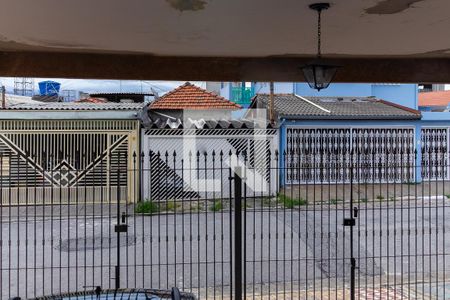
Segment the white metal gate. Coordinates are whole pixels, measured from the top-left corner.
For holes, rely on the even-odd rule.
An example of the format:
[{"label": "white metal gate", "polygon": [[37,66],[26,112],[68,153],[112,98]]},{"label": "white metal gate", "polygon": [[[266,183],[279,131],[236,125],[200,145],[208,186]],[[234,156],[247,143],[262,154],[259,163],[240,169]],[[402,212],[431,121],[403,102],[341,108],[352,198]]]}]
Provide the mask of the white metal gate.
[{"label": "white metal gate", "polygon": [[[326,182],[341,183],[350,181],[350,163],[357,164],[362,167],[354,171],[354,177],[361,181],[382,182],[392,181],[401,182],[413,182],[415,177],[412,166],[414,161],[414,128],[352,128],[348,127],[332,128],[287,127],[285,160],[286,170],[286,183],[309,182]],[[401,167],[404,172],[397,172]]]},{"label": "white metal gate", "polygon": [[422,128],[421,133],[421,146],[422,178],[425,180],[431,180],[448,179],[449,169],[448,161],[449,139],[449,128],[445,127],[439,127],[433,128]]}]

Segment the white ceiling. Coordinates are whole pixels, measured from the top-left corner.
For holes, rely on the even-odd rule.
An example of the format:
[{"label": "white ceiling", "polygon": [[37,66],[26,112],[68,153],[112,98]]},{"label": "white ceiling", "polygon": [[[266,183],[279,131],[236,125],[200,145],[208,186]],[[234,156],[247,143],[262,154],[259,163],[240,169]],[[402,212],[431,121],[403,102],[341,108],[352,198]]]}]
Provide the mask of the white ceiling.
[{"label": "white ceiling", "polygon": [[[51,0],[29,1],[3,0],[0,12],[0,50],[53,50],[128,53],[133,52],[157,55],[251,57],[313,55],[316,50],[316,14],[308,8],[310,0],[128,0],[82,0],[72,1]],[[323,52],[330,56],[379,56],[450,57],[450,0],[334,0],[330,9],[323,13]]]}]

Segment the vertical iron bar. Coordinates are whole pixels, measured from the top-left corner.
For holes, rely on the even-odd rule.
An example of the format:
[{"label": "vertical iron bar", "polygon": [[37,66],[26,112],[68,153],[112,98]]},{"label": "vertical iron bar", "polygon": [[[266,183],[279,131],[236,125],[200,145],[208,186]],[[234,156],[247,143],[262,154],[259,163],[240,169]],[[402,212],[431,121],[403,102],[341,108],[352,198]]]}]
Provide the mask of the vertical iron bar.
[{"label": "vertical iron bar", "polygon": [[[3,165],[4,161],[3,152],[0,152],[0,292],[0,299],[3,299],[3,293],[4,289],[3,288],[3,251],[4,247],[3,232],[3,209],[4,205],[3,200],[3,187],[4,171],[4,167]],[[10,228],[7,229],[10,230]]]},{"label": "vertical iron bar", "polygon": [[[31,154],[28,152],[26,152],[25,165],[25,269],[24,267],[25,275],[25,298],[28,298],[28,247],[28,225],[29,221],[28,217],[29,207],[28,209],[29,203],[29,176],[28,172],[29,162]],[[17,296],[19,297],[20,280],[20,276],[18,276],[17,289],[18,287]],[[18,247],[17,257],[18,261],[20,257],[20,247]],[[17,268],[20,273],[20,265],[18,262]],[[18,225],[21,223],[19,218],[20,214],[18,214]],[[19,213],[20,202],[19,198],[18,209]],[[20,231],[20,226],[19,229],[18,234]]]},{"label": "vertical iron bar", "polygon": [[[145,160],[145,152],[143,151],[141,152],[140,161],[140,170],[139,174],[140,174],[139,182],[143,184],[139,187],[140,193],[139,202],[143,203],[145,201],[145,190],[143,190],[144,184],[145,164],[144,166]],[[143,216],[140,216],[141,221],[142,239],[142,250],[141,248],[142,254],[142,286],[140,287],[144,288],[145,286],[145,232],[145,219],[147,219]],[[135,203],[134,208],[134,214],[136,214],[136,204],[138,203]],[[151,216],[149,219],[151,223]],[[148,200],[151,201],[151,199]]]},{"label": "vertical iron bar", "polygon": [[350,213],[350,218],[352,221],[352,226],[350,226],[350,258],[351,262],[350,285],[350,298],[351,300],[355,300],[355,279],[356,261],[354,257],[354,235],[354,228],[353,223],[354,221],[353,208],[353,156],[354,152],[352,147],[350,157],[350,205],[349,209]]},{"label": "vertical iron bar", "polygon": [[[203,154],[204,162],[203,160],[204,165],[204,169],[205,183],[204,187],[205,195],[205,201],[204,199],[205,207],[205,211],[204,215],[205,219],[205,249],[208,249],[208,193],[206,183],[206,179],[209,178],[207,172],[207,153],[206,150]],[[205,299],[208,299],[208,251],[206,251],[205,254]],[[213,249],[213,253],[214,251],[216,249]]]},{"label": "vertical iron bar", "polygon": [[235,288],[235,299],[238,300],[242,299],[242,180],[241,176],[242,172],[242,167],[236,167],[234,171],[235,172],[234,181],[234,220],[235,226],[234,239],[235,247],[234,251],[235,253],[234,266]]},{"label": "vertical iron bar", "polygon": [[[174,235],[173,240],[174,246],[174,286],[178,286],[177,281],[177,229],[177,209],[178,203],[176,202],[180,199],[178,199],[175,193],[176,181],[177,168],[176,163],[176,151],[174,150],[172,158],[173,160],[173,171],[174,173],[173,180],[174,200],[175,201],[174,206],[173,220],[174,224]],[[183,191],[181,191],[182,195]]]},{"label": "vertical iron bar", "polygon": [[51,187],[50,194],[51,199],[50,204],[50,269],[51,267],[50,274],[50,289],[53,294],[53,274],[53,267],[54,257],[53,253],[54,249],[54,238],[53,234],[54,230],[54,196],[55,196],[54,192],[53,169],[54,164],[53,163],[53,157],[54,159],[53,153],[50,153],[49,160],[50,158],[50,164],[49,162],[51,184],[50,189]]},{"label": "vertical iron bar", "polygon": [[[12,243],[11,238],[12,238],[11,229],[11,213],[12,213],[11,209],[12,205],[11,206],[12,196],[12,191],[11,172],[8,177],[8,205],[8,229],[9,227],[8,234],[8,298],[11,299],[11,290],[12,282],[11,273],[12,257],[11,253],[12,249],[11,247]],[[11,167],[11,159],[12,153],[10,153],[8,157],[9,164]]]},{"label": "vertical iron bar", "polygon": [[[116,230],[117,240],[116,255],[117,253],[117,260],[115,268],[115,288],[117,291],[120,287],[120,265],[121,261],[120,240],[120,230]],[[117,183],[116,181],[117,187],[117,192],[116,190],[117,195],[116,202],[117,200],[116,213],[116,218],[117,226],[121,220],[120,215],[120,178],[121,174],[120,157],[120,151],[118,151],[117,166],[118,166],[117,171],[117,179],[116,177]]]},{"label": "vertical iron bar", "polygon": [[[104,219],[104,210],[103,212],[104,206],[104,175],[103,173],[104,171],[103,150],[101,150],[100,155],[99,153],[100,165],[100,188],[101,186],[100,195],[100,219],[101,223],[100,230],[101,241],[100,252],[100,286],[104,288],[103,280],[104,274],[103,270],[104,264],[103,265],[104,245],[104,231],[103,227]],[[99,146],[103,149],[104,146],[104,140],[101,135],[101,143]],[[77,175],[81,167],[81,164],[80,164],[77,169]],[[78,195],[77,198],[78,200]]]},{"label": "vertical iron bar", "polygon": [[[244,210],[242,215],[243,219],[242,221],[243,223],[242,235],[247,238],[247,186],[246,184],[247,174],[246,170],[247,166],[247,151],[244,150],[243,154],[244,156],[244,166],[242,170],[242,173],[240,173],[242,179],[244,183],[241,191],[243,192],[242,199],[244,204],[243,207]],[[246,295],[247,275],[246,277],[247,271],[247,266],[246,262],[247,254],[246,256],[247,250],[247,246],[246,239],[243,243],[243,250],[242,248],[243,253],[242,257],[243,257],[242,261],[243,269],[243,276],[242,280],[243,284],[243,299],[247,299]],[[241,206],[242,208],[242,203]]]},{"label": "vertical iron bar", "polygon": [[[229,203],[230,207],[228,216],[229,218],[229,229],[230,259],[229,263],[230,269],[230,295],[232,299],[233,291],[233,270],[233,258],[234,260],[233,253],[233,236],[232,232],[233,226],[232,228],[233,222],[233,210],[234,208],[232,204],[233,197],[232,188],[232,180],[233,180],[231,167],[229,167],[228,170],[228,174],[229,174],[228,178],[229,194],[228,193]],[[232,160],[232,151],[230,150],[228,154],[229,163],[231,164]]]},{"label": "vertical iron bar", "polygon": [[[222,209],[220,216],[220,222],[221,226],[220,230],[221,236],[221,278],[222,282],[221,291],[221,299],[225,298],[224,297],[224,269],[225,265],[224,254],[224,209]],[[222,207],[226,207],[224,205],[224,176],[223,155],[223,151],[221,150],[219,154],[220,158],[220,176],[221,182],[220,191],[221,203]],[[228,208],[231,212],[231,203],[228,203]]]}]

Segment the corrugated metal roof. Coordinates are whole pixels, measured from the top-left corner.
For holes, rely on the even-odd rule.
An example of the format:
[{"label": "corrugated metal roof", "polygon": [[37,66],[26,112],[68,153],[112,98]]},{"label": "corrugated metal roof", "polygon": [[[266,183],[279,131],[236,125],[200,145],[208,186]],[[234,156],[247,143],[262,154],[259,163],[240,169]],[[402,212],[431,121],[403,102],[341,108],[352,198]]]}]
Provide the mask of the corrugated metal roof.
[{"label": "corrugated metal roof", "polygon": [[47,110],[82,111],[94,111],[99,110],[103,111],[108,110],[112,111],[119,110],[138,110],[142,109],[146,105],[143,103],[91,103],[69,102],[55,102],[43,103],[37,102],[39,103],[22,103],[12,104],[7,106],[6,110]]},{"label": "corrugated metal roof", "polygon": [[[421,119],[421,114],[419,111],[390,102],[370,97],[304,97],[293,94],[274,94],[274,108],[279,117],[285,118],[306,119],[402,119]],[[269,94],[257,94],[254,99],[252,106],[256,106],[259,108],[267,107],[269,100]]]},{"label": "corrugated metal roof", "polygon": [[34,104],[38,104],[41,102],[33,100],[32,99],[32,98],[28,96],[24,96],[9,94],[5,94],[6,105],[9,106],[18,104],[23,103]]}]

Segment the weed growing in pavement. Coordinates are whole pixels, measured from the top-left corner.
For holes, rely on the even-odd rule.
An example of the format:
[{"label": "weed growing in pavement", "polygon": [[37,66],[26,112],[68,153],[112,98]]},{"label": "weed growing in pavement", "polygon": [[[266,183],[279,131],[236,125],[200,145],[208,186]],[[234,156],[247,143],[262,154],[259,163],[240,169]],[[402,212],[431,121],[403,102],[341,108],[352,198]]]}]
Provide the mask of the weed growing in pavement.
[{"label": "weed growing in pavement", "polygon": [[150,200],[145,200],[145,201],[137,203],[135,207],[135,213],[151,214],[159,212],[159,205],[155,203]]},{"label": "weed growing in pavement", "polygon": [[217,212],[223,210],[223,205],[222,201],[218,200],[214,200],[212,205],[210,205],[210,210],[214,212]]},{"label": "weed growing in pavement", "polygon": [[307,202],[305,199],[299,198],[300,199],[290,198],[290,197],[283,194],[279,194],[278,197],[278,202],[282,204],[285,208],[289,208],[291,209],[297,206],[302,206],[307,204]]}]

